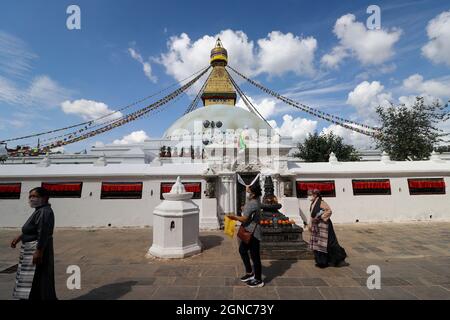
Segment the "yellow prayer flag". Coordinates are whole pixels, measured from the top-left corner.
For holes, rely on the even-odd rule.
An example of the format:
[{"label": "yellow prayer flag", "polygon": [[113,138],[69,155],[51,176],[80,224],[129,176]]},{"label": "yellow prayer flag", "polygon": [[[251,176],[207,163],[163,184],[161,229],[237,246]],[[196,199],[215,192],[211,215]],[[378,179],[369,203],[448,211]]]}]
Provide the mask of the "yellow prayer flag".
[{"label": "yellow prayer flag", "polygon": [[224,233],[232,238],[233,238],[235,231],[235,229],[236,221],[231,219],[227,216],[225,216],[224,221]]}]

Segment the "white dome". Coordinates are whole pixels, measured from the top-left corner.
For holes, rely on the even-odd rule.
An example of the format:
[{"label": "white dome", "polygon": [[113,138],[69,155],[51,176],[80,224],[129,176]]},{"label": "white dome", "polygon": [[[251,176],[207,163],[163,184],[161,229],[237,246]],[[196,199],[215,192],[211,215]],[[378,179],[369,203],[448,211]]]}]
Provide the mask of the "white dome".
[{"label": "white dome", "polygon": [[211,105],[206,107],[202,107],[185,115],[172,124],[172,126],[168,128],[164,135],[165,138],[169,138],[183,134],[187,131],[190,133],[194,132],[194,124],[198,121],[201,125],[202,130],[204,130],[203,124],[205,120],[216,124],[220,121],[222,125],[219,129],[215,129],[224,132],[229,129],[236,130],[252,129],[258,132],[262,129],[266,130],[269,135],[272,129],[265,121],[258,116],[242,108],[228,105]]}]

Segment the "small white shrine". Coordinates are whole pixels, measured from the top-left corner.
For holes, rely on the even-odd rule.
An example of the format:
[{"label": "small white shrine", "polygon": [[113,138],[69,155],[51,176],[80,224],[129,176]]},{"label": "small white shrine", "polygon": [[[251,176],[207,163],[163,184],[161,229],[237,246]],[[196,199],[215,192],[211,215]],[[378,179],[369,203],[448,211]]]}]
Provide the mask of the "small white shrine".
[{"label": "small white shrine", "polygon": [[169,193],[163,193],[164,200],[157,206],[153,212],[154,216],[153,225],[153,241],[147,255],[161,258],[183,258],[200,253],[202,250],[199,238],[199,208],[191,199],[194,192],[187,192],[181,181],[179,176]]}]

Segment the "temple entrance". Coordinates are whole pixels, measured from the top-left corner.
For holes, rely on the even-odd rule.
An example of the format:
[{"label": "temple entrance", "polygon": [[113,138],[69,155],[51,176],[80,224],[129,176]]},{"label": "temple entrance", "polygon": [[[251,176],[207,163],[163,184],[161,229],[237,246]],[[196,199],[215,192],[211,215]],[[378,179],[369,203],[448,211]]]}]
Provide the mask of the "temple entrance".
[{"label": "temple entrance", "polygon": [[[244,186],[238,182],[236,182],[236,207],[237,213],[240,217],[242,210],[242,208],[245,204],[246,197],[246,193],[245,186]],[[243,173],[238,173],[242,178],[247,185],[251,183],[256,177],[258,173],[256,172],[241,172]]]}]

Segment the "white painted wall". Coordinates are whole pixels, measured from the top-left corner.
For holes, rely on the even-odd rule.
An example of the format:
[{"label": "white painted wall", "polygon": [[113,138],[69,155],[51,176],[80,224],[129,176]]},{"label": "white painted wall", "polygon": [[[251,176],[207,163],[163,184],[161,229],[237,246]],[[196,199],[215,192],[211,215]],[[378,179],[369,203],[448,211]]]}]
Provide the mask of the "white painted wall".
[{"label": "white painted wall", "polygon": [[[372,222],[409,221],[450,220],[450,196],[449,191],[450,181],[450,177],[444,177],[446,185],[447,191],[445,195],[410,195],[407,180],[408,176],[403,177],[374,177],[366,176],[365,179],[375,178],[380,179],[389,178],[391,185],[391,195],[375,195],[353,196],[352,179],[362,179],[358,174],[358,177],[318,178],[311,177],[299,179],[298,177],[297,181],[306,180],[335,180],[336,198],[329,197],[323,198],[331,207],[333,212],[332,217],[332,221],[338,223],[355,223],[357,219],[362,223]],[[299,199],[299,205],[302,213],[309,218],[309,212],[310,202],[306,199]],[[437,177],[441,178],[444,176],[436,176],[430,175],[429,178]],[[409,176],[411,178],[416,176]]]},{"label": "white painted wall", "polygon": [[[176,179],[169,177],[158,177],[153,180],[148,179],[115,178],[79,179],[75,178],[67,179],[45,179],[45,182],[70,181],[83,181],[82,198],[51,198],[50,202],[55,214],[55,223],[57,227],[108,227],[109,223],[113,227],[138,227],[151,226],[153,221],[153,211],[156,206],[161,203],[160,196],[160,182],[175,182]],[[21,198],[17,200],[0,200],[0,227],[21,227],[31,214],[33,210],[27,205],[28,191],[35,187],[41,186],[41,180],[21,180],[22,184]],[[107,182],[143,182],[143,194],[142,199],[100,199],[102,181]],[[183,181],[196,182],[201,182],[201,179],[184,178]],[[194,199],[193,202],[201,207],[201,200]],[[202,180],[202,193],[205,187]]]},{"label": "white painted wall", "polygon": [[[78,199],[51,199],[56,218],[56,227],[107,227],[110,223],[112,227],[131,227],[152,225],[152,217],[154,209],[160,202],[160,182],[175,182],[177,176],[181,176],[183,182],[202,182],[202,198],[206,183],[202,176],[207,167],[206,163],[191,163],[189,164],[165,164],[160,166],[140,164],[115,164],[99,167],[88,165],[51,165],[47,167],[38,167],[34,165],[0,166],[0,182],[22,182],[21,200],[0,200],[0,227],[21,227],[32,212],[27,203],[28,191],[34,187],[40,186],[42,181],[49,182],[83,181],[82,197]],[[354,223],[357,219],[361,222],[415,221],[420,220],[437,220],[450,220],[450,161],[420,161],[416,162],[360,162],[332,164],[328,163],[289,163],[289,176],[294,180],[335,180],[336,198],[326,198],[333,211],[332,220],[337,223]],[[143,182],[143,199],[117,200],[100,200],[101,181],[108,182]],[[388,196],[353,196],[351,179],[390,178],[392,195]],[[406,178],[419,178],[444,177],[447,188],[446,195],[430,195],[410,196]],[[309,216],[309,204],[306,199],[298,199],[299,209],[305,216]],[[217,188],[219,209],[223,207],[223,188]],[[193,200],[200,208],[200,218],[203,210],[201,200]]]}]

